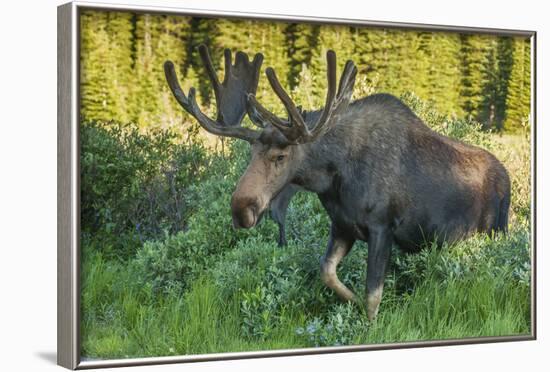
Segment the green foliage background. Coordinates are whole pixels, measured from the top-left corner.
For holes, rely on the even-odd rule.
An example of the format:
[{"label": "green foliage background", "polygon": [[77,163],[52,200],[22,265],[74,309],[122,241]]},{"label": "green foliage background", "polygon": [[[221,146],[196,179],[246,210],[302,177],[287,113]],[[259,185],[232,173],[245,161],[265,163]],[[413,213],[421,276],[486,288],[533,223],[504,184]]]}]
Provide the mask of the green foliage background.
[{"label": "green foliage background", "polygon": [[[284,23],[204,19],[174,16],[89,11],[82,13],[81,96],[82,355],[88,359],[192,354],[441,339],[530,333],[530,228],[529,45],[527,40],[502,37]],[[510,235],[491,239],[483,234],[438,250],[428,244],[422,254],[406,255],[395,249],[378,320],[369,323],[362,307],[341,303],[320,281],[318,263],[328,239],[329,219],[314,194],[299,193],[290,205],[288,217],[288,248],[276,247],[277,226],[268,218],[252,231],[232,230],[229,204],[230,194],[248,162],[248,144],[236,141],[219,142],[206,136],[173,99],[164,80],[161,63],[170,58],[180,67],[180,80],[185,87],[194,86],[200,90],[204,109],[214,116],[213,97],[195,48],[199,43],[209,44],[215,63],[219,64],[224,47],[265,55],[265,65],[273,66],[296,100],[307,109],[322,106],[326,86],[324,53],[330,48],[336,50],[340,69],[349,57],[360,67],[355,97],[382,91],[399,95],[431,128],[448,136],[486,148],[504,162],[513,181]],[[366,244],[357,244],[338,270],[340,278],[360,295],[364,292]],[[263,77],[258,92],[260,100],[276,112],[282,108]]]},{"label": "green foliage background", "polygon": [[[423,100],[432,101],[438,111],[458,117],[469,117],[492,129],[514,131],[526,125],[530,108],[530,45],[528,39],[483,35],[357,27],[235,20],[111,12],[84,11],[82,15],[81,73],[82,115],[88,119],[134,122],[141,128],[174,128],[177,132],[194,124],[180,108],[172,97],[165,81],[162,65],[168,58],[176,63],[184,88],[194,86],[200,90],[203,105],[210,107],[214,100],[196,48],[201,42],[209,46],[215,64],[220,72],[223,68],[222,49],[242,50],[251,55],[261,51],[265,57],[264,67],[273,66],[284,84],[300,98],[307,92],[303,106],[308,109],[319,108],[323,103],[326,89],[325,54],[329,48],[337,52],[339,68],[350,58],[358,65],[360,80],[377,91],[398,95],[412,91]],[[258,98],[274,110],[280,106],[268,85],[267,79],[261,79]]]}]

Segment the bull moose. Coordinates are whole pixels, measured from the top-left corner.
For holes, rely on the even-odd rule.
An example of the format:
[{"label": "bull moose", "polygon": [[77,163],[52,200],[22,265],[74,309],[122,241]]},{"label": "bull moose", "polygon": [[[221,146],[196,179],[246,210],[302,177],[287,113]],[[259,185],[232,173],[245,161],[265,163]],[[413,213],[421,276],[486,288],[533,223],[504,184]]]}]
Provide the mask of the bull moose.
[{"label": "bull moose", "polygon": [[[209,133],[246,140],[251,144],[251,159],[231,198],[232,221],[235,228],[249,228],[254,227],[271,203],[278,204],[283,224],[286,207],[297,187],[317,194],[331,221],[330,237],[326,251],[321,260],[321,279],[345,301],[356,300],[356,295],[338,279],[336,270],[339,263],[350,251],[356,240],[367,241],[368,247],[366,290],[367,314],[371,320],[376,317],[382,296],[384,279],[393,243],[406,252],[416,252],[426,240],[452,242],[477,232],[492,233],[507,230],[510,195],[510,181],[504,166],[489,152],[439,134],[432,130],[399,99],[389,94],[376,94],[351,101],[357,69],[352,61],[347,61],[337,86],[336,54],[329,50],[326,57],[328,86],[325,107],[319,110],[306,112],[297,106],[282,87],[273,68],[266,68],[267,79],[288,113],[288,118],[278,117],[261,105],[255,98],[263,56],[258,53],[251,62],[245,53],[237,51],[233,65],[231,51],[225,50],[225,74],[223,82],[219,81],[205,45],[199,47],[199,52],[214,90],[217,107],[217,117],[215,121],[204,114],[198,106],[193,87],[186,96],[178,83],[173,63],[168,60],[164,66],[167,82],[179,104]],[[241,123],[246,113],[259,130],[243,127]]]}]

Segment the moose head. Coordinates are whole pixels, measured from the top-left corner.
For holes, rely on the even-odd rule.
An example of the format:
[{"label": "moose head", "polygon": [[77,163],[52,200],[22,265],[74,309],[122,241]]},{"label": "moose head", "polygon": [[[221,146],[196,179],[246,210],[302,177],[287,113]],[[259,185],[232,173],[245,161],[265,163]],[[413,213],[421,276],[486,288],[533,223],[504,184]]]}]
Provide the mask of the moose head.
[{"label": "moose head", "polygon": [[[215,121],[206,116],[198,107],[195,96],[195,89],[191,88],[187,97],[183,92],[178,82],[173,63],[169,61],[164,66],[167,81],[174,95],[182,107],[194,117],[204,129],[213,134],[245,140],[251,144],[251,160],[246,171],[242,176],[232,196],[231,206],[234,228],[250,228],[256,225],[272,200],[304,170],[306,155],[311,144],[317,141],[330,131],[337,122],[336,117],[346,109],[350,102],[357,70],[352,61],[347,61],[338,86],[336,80],[336,54],[332,51],[327,51],[327,69],[328,89],[325,107],[320,111],[307,113],[297,106],[282,87],[272,67],[266,69],[267,78],[273,90],[283,104],[288,114],[288,119],[278,117],[261,105],[255,97],[263,56],[257,53],[251,63],[247,55],[240,51],[236,53],[235,64],[232,64],[231,53],[227,48],[224,52],[225,62],[225,77],[220,85],[206,46],[200,45],[199,52],[214,90],[217,106],[217,117]],[[255,130],[240,126],[247,111],[250,119],[259,129]]]}]

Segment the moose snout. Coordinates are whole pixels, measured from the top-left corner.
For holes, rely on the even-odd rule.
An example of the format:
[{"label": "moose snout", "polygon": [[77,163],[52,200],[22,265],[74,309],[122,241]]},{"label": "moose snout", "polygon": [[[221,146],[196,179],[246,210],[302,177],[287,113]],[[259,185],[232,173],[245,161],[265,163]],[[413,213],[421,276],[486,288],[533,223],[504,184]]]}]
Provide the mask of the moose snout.
[{"label": "moose snout", "polygon": [[243,198],[239,198],[234,196],[231,203],[233,224],[234,228],[249,228],[254,227],[256,223],[258,218],[258,204],[256,200],[252,198],[247,197]]}]

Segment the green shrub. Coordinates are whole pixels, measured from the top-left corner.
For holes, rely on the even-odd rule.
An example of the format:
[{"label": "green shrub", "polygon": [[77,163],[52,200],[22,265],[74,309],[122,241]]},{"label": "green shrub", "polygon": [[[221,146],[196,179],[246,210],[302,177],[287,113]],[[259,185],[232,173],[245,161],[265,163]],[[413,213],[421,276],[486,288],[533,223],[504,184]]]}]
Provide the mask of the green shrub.
[{"label": "green shrub", "polygon": [[507,236],[500,234],[493,238],[485,234],[479,234],[451,245],[446,244],[440,249],[434,245],[430,245],[416,254],[403,254],[397,251],[394,255],[393,265],[396,282],[401,290],[412,290],[419,282],[433,279],[443,283],[450,280],[461,279],[482,275],[495,276],[509,275],[513,280],[521,285],[530,286],[530,241],[528,229],[514,229]]},{"label": "green shrub", "polygon": [[193,142],[177,143],[174,135],[166,131],[153,131],[147,134],[141,134],[135,125],[125,125],[113,122],[82,122],[81,129],[81,224],[83,240],[99,240],[105,255],[123,258],[129,257],[142,242],[162,235],[165,230],[172,233],[184,228],[188,205],[193,201],[187,196],[189,185],[198,181],[205,165],[206,153],[201,144]]},{"label": "green shrub", "polygon": [[[331,306],[340,302],[336,295],[324,285],[320,278],[320,260],[325,248],[318,245],[305,245],[291,244],[282,250],[274,241],[264,240],[259,236],[238,242],[235,249],[221,257],[210,272],[224,301],[230,301],[236,298],[240,299],[243,334],[250,338],[263,339],[269,338],[278,324],[287,322],[300,314],[311,316],[327,316]],[[340,277],[345,284],[361,292],[365,276],[364,244],[358,244],[355,251],[349,254],[340,269]]]},{"label": "green shrub", "polygon": [[309,321],[305,327],[297,327],[295,333],[300,336],[311,346],[332,346],[351,345],[359,343],[357,339],[368,331],[369,325],[364,313],[356,305],[349,303],[344,304],[337,304],[333,305],[324,318],[316,317]]}]

